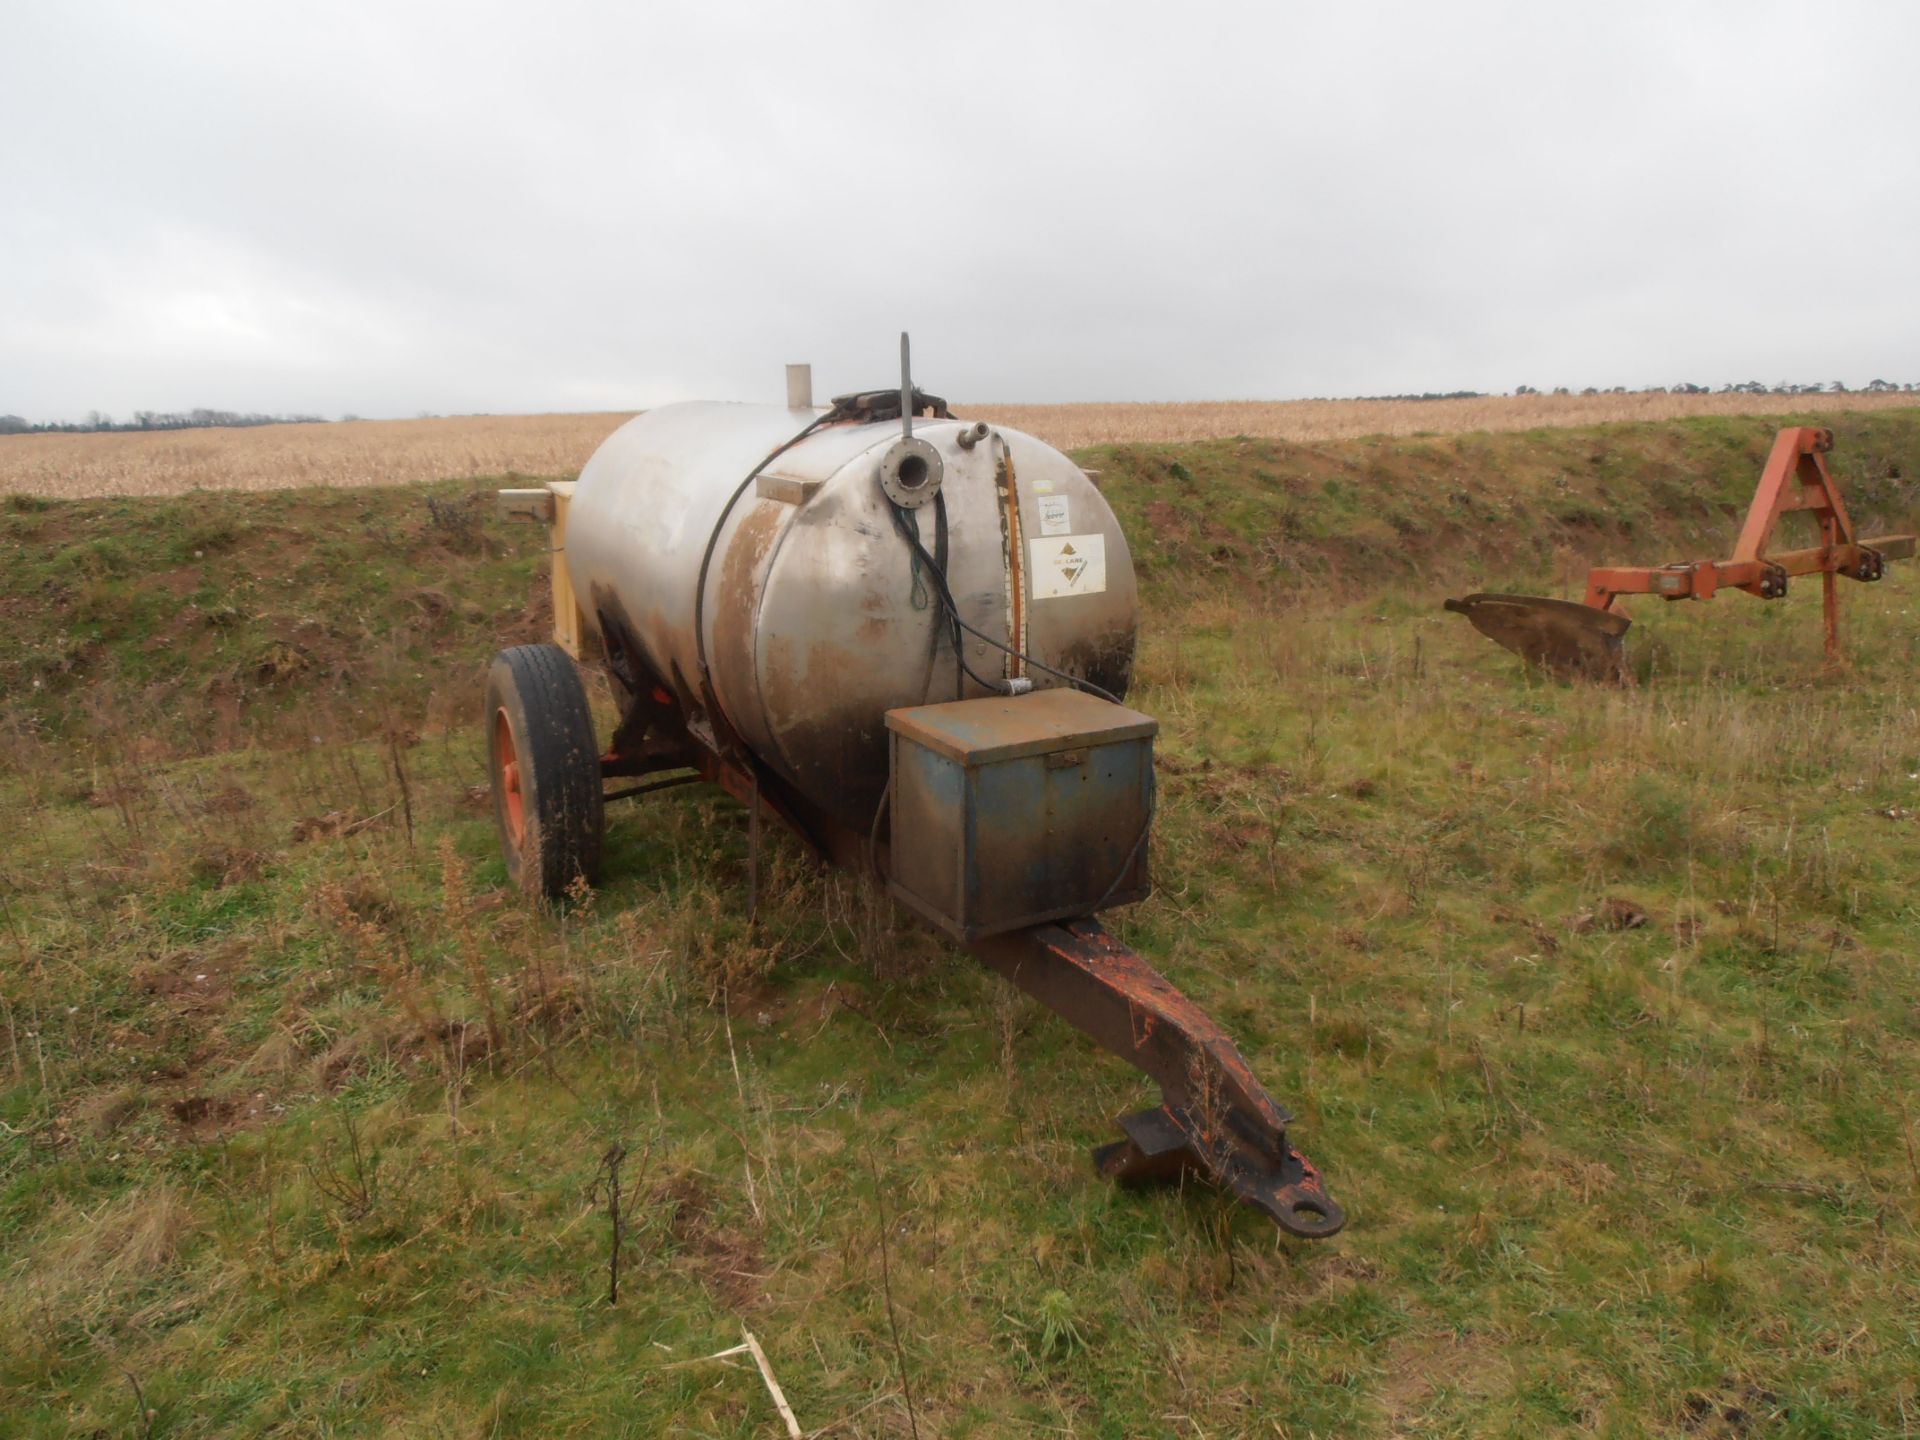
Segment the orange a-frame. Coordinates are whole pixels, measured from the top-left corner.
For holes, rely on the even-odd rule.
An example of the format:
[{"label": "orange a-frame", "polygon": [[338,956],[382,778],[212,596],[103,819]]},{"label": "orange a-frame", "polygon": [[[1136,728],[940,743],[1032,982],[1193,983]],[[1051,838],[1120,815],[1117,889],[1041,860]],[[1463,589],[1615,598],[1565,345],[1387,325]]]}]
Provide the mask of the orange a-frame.
[{"label": "orange a-frame", "polygon": [[[1885,559],[1912,557],[1916,538],[1910,535],[1857,539],[1841,493],[1822,456],[1832,448],[1832,431],[1823,428],[1802,427],[1779,430],[1730,560],[1681,563],[1659,567],[1595,567],[1589,572],[1585,605],[1609,612],[1621,595],[1654,594],[1666,599],[1711,599],[1721,588],[1737,588],[1767,600],[1786,594],[1788,577],[1818,573],[1822,578],[1826,653],[1830,662],[1840,659],[1836,576],[1871,582],[1882,577]],[[1768,547],[1781,515],[1792,510],[1809,511],[1820,524],[1820,546],[1770,553]]]}]

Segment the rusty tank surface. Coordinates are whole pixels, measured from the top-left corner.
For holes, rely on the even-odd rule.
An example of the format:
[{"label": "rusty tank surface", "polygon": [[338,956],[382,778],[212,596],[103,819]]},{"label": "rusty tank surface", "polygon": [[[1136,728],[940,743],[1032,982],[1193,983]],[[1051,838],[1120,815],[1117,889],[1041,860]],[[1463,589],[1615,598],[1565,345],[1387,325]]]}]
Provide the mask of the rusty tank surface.
[{"label": "rusty tank surface", "polygon": [[[943,643],[946,617],[917,558],[897,534],[875,472],[903,439],[897,415],[872,420],[874,405],[849,405],[845,421],[824,424],[831,410],[693,402],[654,409],[625,424],[590,458],[572,495],[564,559],[588,634],[663,682],[698,738],[735,735],[811,805],[843,826],[868,826],[888,777],[886,711],[982,693]],[[1063,674],[1047,674],[962,631],[959,659],[977,675],[1050,689],[1080,678],[1117,697],[1127,690],[1137,629],[1137,591],[1126,539],[1102,494],[1070,459],[1028,435],[934,417],[914,425],[909,457],[928,466],[930,497],[912,509],[926,547],[942,562],[962,619]]]},{"label": "rusty tank surface", "polygon": [[[1299,1238],[1326,1238],[1346,1223],[1315,1167],[1290,1143],[1288,1117],[1223,1030],[1095,917],[1150,895],[1156,721],[1125,706],[1138,626],[1138,594],[1126,539],[1106,499],[1072,460],[1028,435],[954,417],[944,401],[912,387],[903,335],[900,385],[812,405],[804,367],[790,367],[787,406],[687,403],[643,413],[605,441],[576,481],[500,493],[503,514],[546,523],[551,539],[555,642],[501,650],[488,673],[485,712],[496,816],[509,878],[533,894],[556,899],[598,879],[605,806],[693,783],[715,783],[745,806],[748,840],[746,916],[755,923],[763,813],[780,822],[819,859],[867,878],[993,970],[1158,1083],[1160,1104],[1117,1119],[1122,1138],[1094,1150],[1096,1173],[1127,1187],[1204,1175]],[[580,671],[603,664],[620,717],[602,744]]]}]

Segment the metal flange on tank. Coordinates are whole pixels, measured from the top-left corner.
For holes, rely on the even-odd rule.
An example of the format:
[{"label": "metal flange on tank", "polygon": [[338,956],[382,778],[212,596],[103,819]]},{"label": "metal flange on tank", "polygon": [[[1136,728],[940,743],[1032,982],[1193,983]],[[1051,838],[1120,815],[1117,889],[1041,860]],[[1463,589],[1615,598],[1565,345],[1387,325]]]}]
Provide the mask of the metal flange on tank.
[{"label": "metal flange on tank", "polygon": [[909,337],[903,332],[901,338],[901,402],[902,438],[889,448],[880,464],[880,484],[889,500],[904,509],[916,509],[932,500],[938,494],[944,475],[944,463],[938,449],[912,434],[914,404],[911,379]]},{"label": "metal flange on tank", "polygon": [[[895,504],[906,509],[916,509],[932,500],[939,491],[944,475],[944,462],[933,444],[908,433],[890,447],[882,459],[880,469],[880,483],[888,498]],[[911,426],[911,414],[909,410],[905,415],[907,426]]]}]

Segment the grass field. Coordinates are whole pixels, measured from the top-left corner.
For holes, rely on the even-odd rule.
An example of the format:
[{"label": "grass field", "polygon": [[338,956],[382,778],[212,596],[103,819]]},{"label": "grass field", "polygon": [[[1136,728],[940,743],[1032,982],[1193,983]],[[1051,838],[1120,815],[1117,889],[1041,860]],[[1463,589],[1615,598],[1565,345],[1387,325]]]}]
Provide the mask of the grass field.
[{"label": "grass field", "polygon": [[[0,435],[0,491],[68,498],[113,495],[175,495],[199,489],[280,489],[319,485],[350,487],[517,474],[538,476],[576,473],[626,413],[454,417],[138,433]],[[958,413],[1027,431],[1061,448],[1251,437],[1306,443],[1375,435],[1451,434],[1673,419],[1693,415],[1775,415],[1786,401],[1767,395],[1612,394],[1591,396],[1539,395],[1434,401],[1333,401],[957,406]],[[1860,393],[1818,397],[1819,407],[1835,414],[1910,408],[1914,396]]]},{"label": "grass field", "polygon": [[[1542,683],[1438,605],[1480,586],[1561,592],[1589,558],[1652,562],[1723,549],[1768,449],[1770,421],[1728,418],[1436,438],[1109,446],[1086,452],[1134,541],[1145,597],[1136,704],[1161,718],[1157,893],[1116,927],[1234,1031],[1352,1219],[1332,1242],[1298,1243],[1207,1191],[1125,1196],[1095,1180],[1084,1154],[1149,1087],[943,943],[776,840],[756,928],[744,920],[745,815],[699,790],[612,812],[606,885],[552,915],[507,894],[484,796],[476,687],[493,648],[543,633],[540,536],[494,523],[479,484],[0,504],[0,1029],[0,1431],[10,1435],[771,1436],[779,1421],[750,1366],[700,1359],[756,1333],[805,1427],[839,1436],[1896,1435],[1916,1429],[1920,1335],[1920,907],[1920,574],[1845,589],[1852,671],[1822,675],[1817,594],[1634,610],[1635,689]],[[1920,412],[1835,413],[1835,467],[1866,526],[1920,522]],[[619,1304],[608,1304],[608,1149],[621,1143],[627,1232]]]}]

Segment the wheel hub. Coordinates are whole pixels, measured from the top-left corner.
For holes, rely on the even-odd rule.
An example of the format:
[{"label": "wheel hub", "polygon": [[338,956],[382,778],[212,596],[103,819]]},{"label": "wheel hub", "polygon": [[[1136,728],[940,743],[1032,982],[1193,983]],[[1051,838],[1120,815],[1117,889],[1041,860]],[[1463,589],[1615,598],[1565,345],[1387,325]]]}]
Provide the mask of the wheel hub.
[{"label": "wheel hub", "polygon": [[525,828],[525,800],[521,785],[519,765],[511,727],[505,709],[496,712],[495,729],[495,752],[497,772],[497,782],[508,839],[517,851],[523,845]]}]

